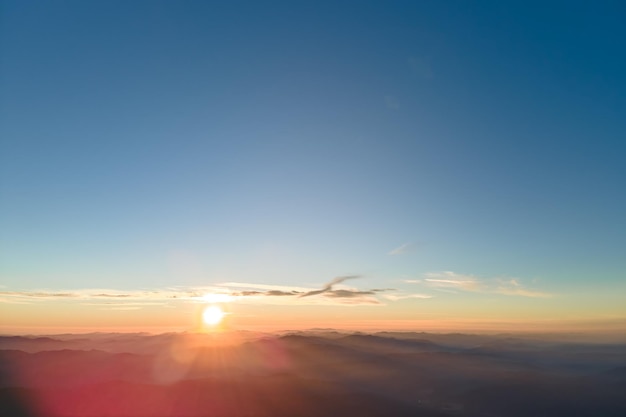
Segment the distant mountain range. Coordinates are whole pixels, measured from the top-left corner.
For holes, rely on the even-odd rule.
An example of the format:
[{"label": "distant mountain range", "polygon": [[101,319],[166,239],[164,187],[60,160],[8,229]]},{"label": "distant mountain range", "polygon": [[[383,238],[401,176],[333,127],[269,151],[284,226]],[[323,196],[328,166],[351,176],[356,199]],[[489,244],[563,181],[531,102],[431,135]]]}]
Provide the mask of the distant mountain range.
[{"label": "distant mountain range", "polygon": [[0,336],[0,416],[91,416],[162,417],[169,416],[245,417],[318,416],[428,416],[509,417],[542,415],[551,416],[626,416],[626,345],[568,343],[506,336],[382,332],[371,334],[317,330],[277,334],[238,332],[215,334],[171,333],[158,335],[140,334],[114,334],[66,335],[39,337]]}]

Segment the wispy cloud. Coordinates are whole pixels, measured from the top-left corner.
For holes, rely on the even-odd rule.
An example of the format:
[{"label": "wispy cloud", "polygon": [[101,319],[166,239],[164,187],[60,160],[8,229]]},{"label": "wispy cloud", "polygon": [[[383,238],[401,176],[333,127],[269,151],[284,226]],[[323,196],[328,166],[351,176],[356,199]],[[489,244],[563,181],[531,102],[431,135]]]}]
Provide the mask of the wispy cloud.
[{"label": "wispy cloud", "polygon": [[343,282],[361,277],[357,275],[335,277],[321,288],[236,282],[226,282],[203,287],[175,287],[135,290],[93,289],[53,290],[44,289],[16,291],[0,291],[0,303],[27,304],[42,302],[76,302],[80,304],[107,307],[142,308],[146,306],[167,306],[174,307],[183,303],[241,303],[294,305],[299,304],[324,305],[382,305],[385,301],[393,301],[409,298],[427,298],[431,296],[408,294],[404,294],[396,289],[385,288],[362,289],[346,286]]},{"label": "wispy cloud", "polygon": [[238,289],[236,288],[245,289],[272,290],[284,291],[288,292],[291,291],[306,292],[311,290],[311,288],[305,287],[293,286],[277,285],[254,283],[228,282],[220,283],[214,285],[230,289]]},{"label": "wispy cloud", "polygon": [[[378,288],[363,290],[340,285],[347,280],[359,278],[360,276],[356,275],[336,277],[319,289],[302,288],[294,289],[290,287],[261,284],[229,283],[220,284],[220,286],[235,286],[239,288],[259,288],[236,291],[232,294],[242,297],[255,297],[256,299],[265,298],[282,297],[285,301],[292,297],[296,298],[289,303],[328,304],[341,304],[345,305],[368,304],[384,304],[376,297],[379,293],[396,290],[389,288]],[[274,300],[280,303],[284,304],[284,300]]]},{"label": "wispy cloud", "polygon": [[524,288],[516,279],[511,279],[509,280],[500,280],[495,292],[500,294],[518,296],[530,297],[543,298],[548,298],[552,295],[547,293]]},{"label": "wispy cloud", "polygon": [[99,294],[93,294],[93,297],[99,298],[97,297],[106,298],[125,298],[132,297],[132,295],[130,294],[110,294],[103,293]]},{"label": "wispy cloud", "polygon": [[131,290],[127,291],[108,289],[81,289],[57,291],[44,289],[40,290],[6,291],[0,291],[0,301],[7,300],[32,302],[43,301],[62,300],[71,301],[75,300],[80,302],[89,301],[96,302],[101,301],[100,304],[112,303],[121,304],[123,303],[128,305],[135,301],[141,301],[164,302],[174,300],[182,300],[193,301],[203,296],[207,291],[200,288],[163,288],[165,289],[141,290]]},{"label": "wispy cloud", "polygon": [[408,253],[416,247],[413,243],[408,242],[388,252],[388,254],[393,256],[402,255]]},{"label": "wispy cloud", "polygon": [[351,290],[345,289],[338,289],[336,290],[331,290],[326,293],[326,296],[334,298],[352,298],[369,295],[373,295],[376,293],[370,290],[368,291]]},{"label": "wispy cloud", "polygon": [[344,297],[340,298],[342,305],[349,305],[347,306],[354,305],[383,305],[385,304],[375,297],[361,296],[356,297]]},{"label": "wispy cloud", "polygon": [[434,297],[432,295],[424,294],[405,294],[401,295],[391,294],[385,294],[381,296],[391,301],[396,301],[408,299],[429,299]]},{"label": "wispy cloud", "polygon": [[79,295],[75,293],[69,292],[49,292],[45,291],[33,291],[29,292],[25,291],[0,291],[0,296],[8,297],[23,298],[70,298],[79,297]]},{"label": "wispy cloud", "polygon": [[299,297],[307,297],[322,294],[331,290],[333,286],[343,282],[350,279],[355,279],[360,277],[357,275],[352,275],[350,276],[344,276],[335,278],[325,285],[322,289],[318,290],[309,291],[305,293],[300,295]]},{"label": "wispy cloud", "polygon": [[483,285],[478,279],[470,275],[459,274],[449,271],[444,271],[442,272],[432,272],[424,274],[425,278],[424,281],[429,285],[433,287],[456,288],[468,291],[479,291]]},{"label": "wispy cloud", "polygon": [[234,297],[235,296],[247,297],[254,296],[294,296],[304,294],[300,291],[298,291],[292,290],[293,291],[273,290],[261,291],[257,290],[249,290],[247,291],[233,292]]},{"label": "wispy cloud", "polygon": [[121,306],[119,305],[128,306],[142,307],[145,306],[160,306],[164,304],[157,302],[126,302],[120,303],[113,301],[107,301],[105,302],[81,302],[80,305],[93,306]]},{"label": "wispy cloud", "polygon": [[436,290],[445,291],[459,291],[489,293],[517,296],[546,298],[551,296],[551,294],[526,288],[521,284],[519,279],[485,278],[481,278],[471,275],[461,274],[450,271],[442,271],[440,272],[430,272],[424,274],[424,279],[420,280],[406,280],[403,282],[418,284],[426,286]]}]

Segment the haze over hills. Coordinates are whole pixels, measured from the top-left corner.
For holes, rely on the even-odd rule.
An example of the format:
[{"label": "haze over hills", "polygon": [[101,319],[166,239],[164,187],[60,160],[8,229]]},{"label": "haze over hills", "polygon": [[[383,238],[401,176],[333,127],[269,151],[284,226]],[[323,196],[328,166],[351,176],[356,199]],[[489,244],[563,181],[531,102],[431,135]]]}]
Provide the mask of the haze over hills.
[{"label": "haze over hills", "polygon": [[626,385],[626,345],[559,342],[509,336],[411,333],[345,333],[330,331],[302,331],[280,334],[233,332],[214,334],[173,333],[156,335],[142,334],[100,334],[48,336],[44,337],[0,336],[2,376],[0,380],[2,415],[21,416],[287,416],[405,416],[517,416],[538,415],[563,416],[617,416],[626,413],[626,399],[622,396]]}]

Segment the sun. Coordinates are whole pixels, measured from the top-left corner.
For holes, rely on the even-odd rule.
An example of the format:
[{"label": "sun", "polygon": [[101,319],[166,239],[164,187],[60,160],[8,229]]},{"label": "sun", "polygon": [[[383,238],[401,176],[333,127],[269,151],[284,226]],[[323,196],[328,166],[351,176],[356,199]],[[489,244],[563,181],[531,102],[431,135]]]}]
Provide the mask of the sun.
[{"label": "sun", "polygon": [[223,319],[225,315],[224,311],[220,307],[215,305],[211,305],[206,308],[203,312],[202,317],[204,323],[209,326],[214,326],[220,323]]}]

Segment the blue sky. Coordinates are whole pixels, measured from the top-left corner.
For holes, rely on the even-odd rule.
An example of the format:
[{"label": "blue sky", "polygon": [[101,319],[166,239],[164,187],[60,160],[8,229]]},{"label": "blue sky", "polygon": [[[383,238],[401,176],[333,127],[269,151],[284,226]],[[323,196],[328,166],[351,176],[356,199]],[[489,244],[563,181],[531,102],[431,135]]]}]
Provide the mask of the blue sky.
[{"label": "blue sky", "polygon": [[[141,288],[208,285],[229,281],[317,287],[337,276],[361,274],[364,286],[398,287],[442,271],[488,279],[513,279],[549,294],[606,294],[624,291],[626,212],[626,60],[623,55],[626,8],[622,2],[238,2],[80,1],[54,2],[2,1],[1,148],[0,153],[0,274],[3,287],[18,290],[85,288]],[[408,250],[389,253],[405,244]]]}]

